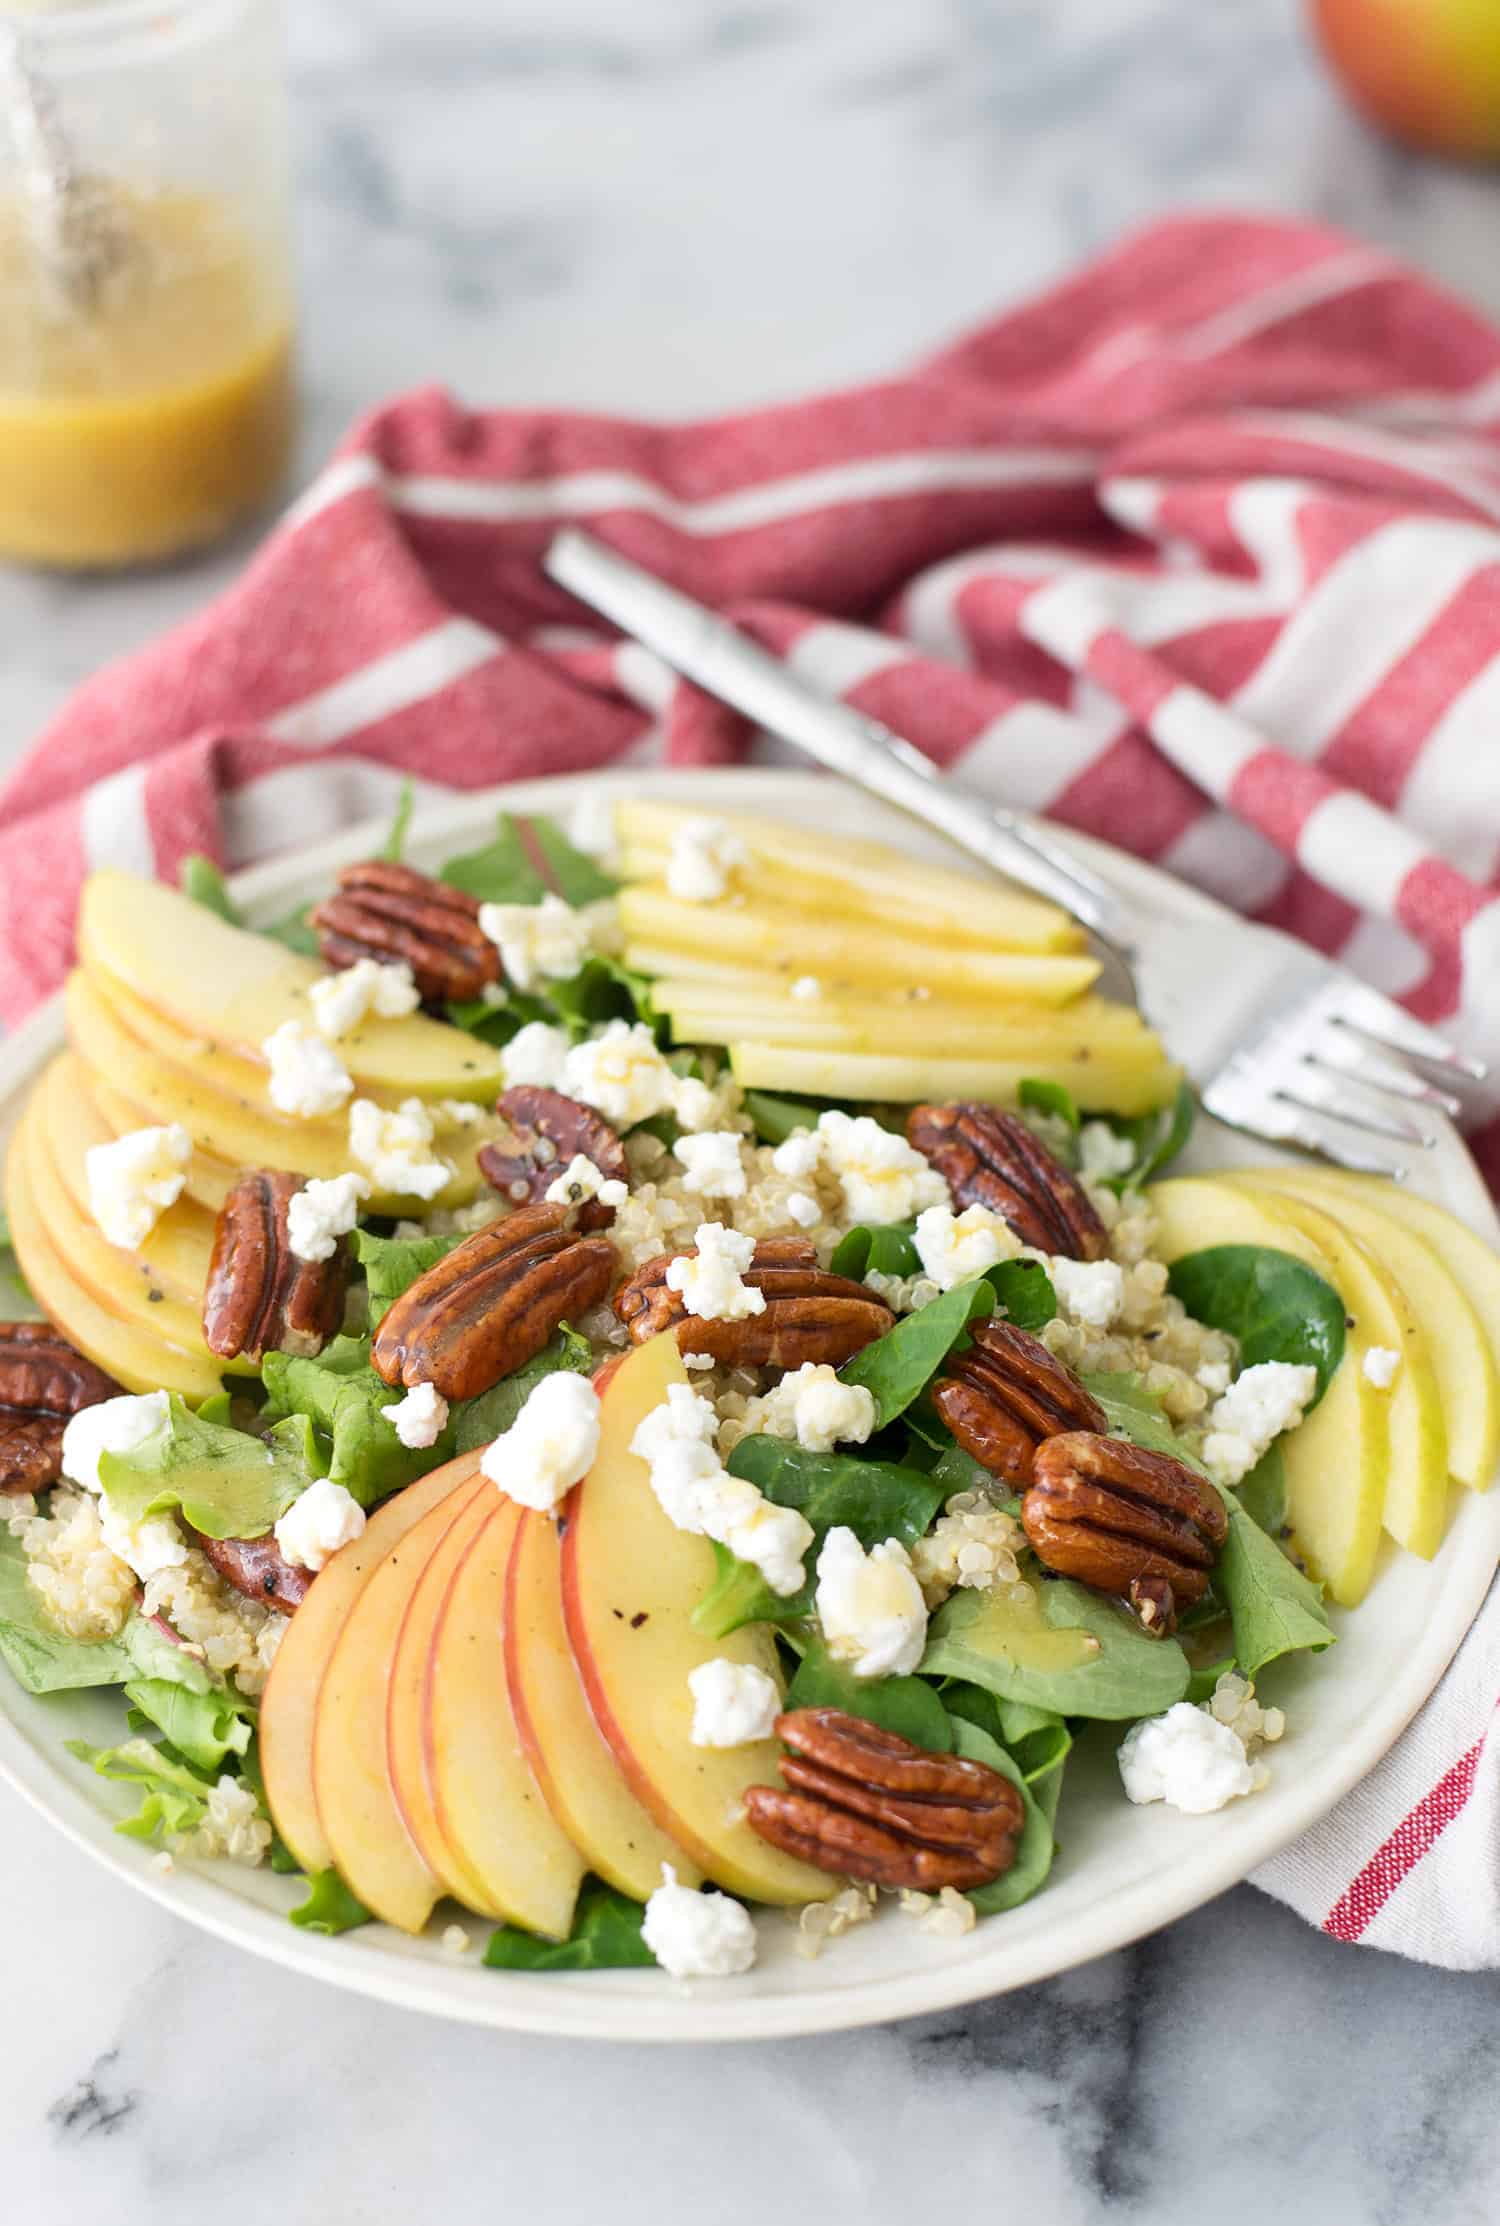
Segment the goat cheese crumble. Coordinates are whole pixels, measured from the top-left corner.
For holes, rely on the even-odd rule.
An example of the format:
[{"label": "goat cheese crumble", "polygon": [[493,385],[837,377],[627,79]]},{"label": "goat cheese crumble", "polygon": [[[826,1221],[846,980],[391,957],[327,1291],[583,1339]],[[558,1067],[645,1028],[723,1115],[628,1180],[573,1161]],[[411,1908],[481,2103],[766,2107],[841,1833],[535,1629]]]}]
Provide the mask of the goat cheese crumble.
[{"label": "goat cheese crumble", "polygon": [[335,1042],[353,1031],[372,1014],[380,1018],[400,1018],[417,1010],[421,998],[410,966],[404,962],[387,963],[364,957],[348,967],[330,973],[310,985],[309,997],[316,1026],[325,1037]]},{"label": "goat cheese crumble", "polygon": [[866,1387],[843,1383],[831,1365],[808,1362],[786,1375],[760,1402],[760,1428],[770,1435],[794,1440],[807,1450],[827,1452],[840,1443],[863,1444],[872,1433],[877,1419],[874,1397]]},{"label": "goat cheese crumble", "polygon": [[391,1424],[401,1444],[410,1449],[425,1449],[434,1446],[447,1424],[449,1412],[448,1402],[429,1382],[410,1387],[401,1401],[382,1406],[381,1413]]},{"label": "goat cheese crumble", "polygon": [[1020,1253],[1020,1241],[1000,1216],[981,1204],[974,1204],[956,1216],[946,1204],[927,1207],[916,1219],[913,1240],[926,1275],[944,1292],[983,1274],[991,1267]]},{"label": "goat cheese crumble", "polygon": [[828,1111],[820,1115],[817,1131],[824,1164],[840,1183],[849,1217],[856,1222],[891,1223],[912,1219],[927,1208],[951,1203],[947,1181],[897,1133],[884,1128],[870,1116]]},{"label": "goat cheese crumble", "polygon": [[134,1130],[106,1144],[91,1146],[86,1153],[86,1175],[92,1216],[109,1244],[130,1251],[144,1244],[162,1213],[175,1203],[183,1191],[192,1154],[192,1140],[186,1128],[177,1123]]},{"label": "goat cheese crumble", "polygon": [[926,1646],[927,1608],[905,1545],[892,1538],[866,1552],[853,1530],[838,1525],[827,1533],[817,1564],[816,1610],[831,1655],[850,1664],[854,1677],[864,1679],[908,1674],[916,1670]]},{"label": "goat cheese crumble", "polygon": [[716,1222],[700,1224],[695,1233],[695,1252],[671,1259],[665,1272],[666,1285],[681,1295],[687,1312],[702,1319],[737,1320],[761,1313],[765,1306],[764,1292],[743,1283],[743,1273],[752,1263],[756,1240]]},{"label": "goat cheese crumble", "polygon": [[760,1668],[719,1657],[701,1664],[689,1673],[688,1683],[694,1706],[691,1741],[697,1747],[730,1748],[771,1738],[782,1703],[776,1682]]},{"label": "goat cheese crumble", "polygon": [[1103,1183],[1127,1175],[1135,1161],[1136,1147],[1128,1138],[1117,1134],[1105,1121],[1094,1120],[1083,1122],[1078,1135],[1079,1171],[1085,1182]]},{"label": "goat cheese crumble", "polygon": [[568,1095],[595,1108],[617,1127],[625,1128],[674,1109],[680,1080],[662,1055],[649,1026],[618,1019],[607,1024],[602,1033],[571,1047],[564,1059],[559,1087]]},{"label": "goat cheese crumble", "polygon": [[808,1193],[795,1192],[788,1195],[785,1201],[785,1209],[788,1217],[798,1228],[809,1229],[815,1227],[822,1218],[822,1210],[816,1198]]},{"label": "goat cheese crumble", "polygon": [[1118,1317],[1124,1304],[1124,1271],[1120,1264],[1111,1260],[1085,1262],[1062,1256],[1050,1258],[1048,1271],[1060,1308],[1077,1324],[1100,1331],[1108,1329]]},{"label": "goat cheese crumble", "polygon": [[1401,1357],[1399,1350],[1380,1346],[1371,1346],[1365,1353],[1362,1365],[1362,1374],[1377,1389],[1389,1389],[1394,1381],[1400,1365]]},{"label": "goat cheese crumble", "polygon": [[684,823],[674,831],[666,872],[668,893],[684,902],[709,903],[718,901],[728,892],[734,872],[749,863],[749,854],[742,840],[721,820],[697,817]]},{"label": "goat cheese crumble", "polygon": [[733,1976],[749,1971],[755,1962],[757,1941],[753,1921],[748,1910],[739,1902],[717,1891],[699,1891],[678,1885],[674,1867],[663,1864],[662,1883],[647,1899],[642,1920],[642,1937],[661,1968],[678,1978]]},{"label": "goat cheese crumble", "polygon": [[312,1264],[332,1258],[339,1238],[351,1232],[356,1225],[360,1204],[370,1196],[370,1184],[358,1173],[348,1172],[335,1178],[310,1180],[289,1200],[287,1220],[289,1248],[296,1257]]},{"label": "goat cheese crumble", "polygon": [[1263,1362],[1244,1369],[1210,1411],[1202,1451],[1203,1462],[1219,1485],[1230,1489],[1253,1469],[1276,1437],[1299,1422],[1317,1392],[1317,1371],[1313,1366],[1282,1362]]},{"label": "goat cheese crumble", "polygon": [[571,1488],[586,1475],[597,1454],[600,1430],[600,1395],[588,1377],[562,1369],[542,1378],[532,1390],[511,1427],[487,1447],[480,1464],[482,1473],[497,1484],[503,1495],[525,1507],[552,1514]]},{"label": "goat cheese crumble", "polygon": [[284,1022],[262,1042],[261,1049],[269,1067],[268,1095],[274,1108],[288,1116],[306,1119],[323,1119],[339,1111],[354,1090],[354,1083],[335,1050],[312,1022],[293,1019]]},{"label": "goat cheese crumble", "polygon": [[142,1395],[123,1395],[83,1408],[66,1422],[60,1458],[63,1475],[95,1496],[104,1491],[99,1464],[104,1453],[125,1454],[141,1448],[170,1429],[170,1400],[165,1390]]},{"label": "goat cheese crumble", "polygon": [[679,1136],[673,1149],[684,1169],[683,1188],[689,1193],[730,1198],[745,1196],[747,1187],[739,1134],[732,1131],[708,1131],[696,1134]]},{"label": "goat cheese crumble", "polygon": [[524,1024],[502,1049],[500,1055],[503,1081],[507,1087],[528,1086],[552,1089],[561,1085],[565,1060],[571,1046],[570,1036],[563,1028],[538,1020]]},{"label": "goat cheese crumble", "polygon": [[367,1519],[364,1510],[345,1487],[326,1477],[314,1480],[274,1525],[275,1542],[288,1563],[317,1573],[334,1553],[361,1537]]},{"label": "goat cheese crumble", "polygon": [[630,1451],[648,1464],[652,1491],[674,1527],[721,1543],[739,1558],[758,1567],[770,1588],[784,1598],[800,1591],[804,1580],[803,1560],[815,1537],[811,1527],[798,1511],[774,1506],[750,1481],[730,1476],[713,1446],[718,1422],[713,1405],[684,1384],[670,1386],[667,1398],[643,1418],[632,1438]]},{"label": "goat cheese crumble", "polygon": [[1209,1814],[1256,1789],[1256,1778],[1242,1740],[1231,1726],[1190,1702],[1179,1702],[1162,1714],[1136,1723],[1125,1737],[1117,1755],[1124,1789],[1131,1803],[1142,1805],[1160,1800],[1188,1815]]},{"label": "goat cheese crumble", "polygon": [[804,1180],[813,1174],[823,1162],[823,1141],[815,1131],[796,1130],[774,1149],[771,1162],[777,1172],[793,1180]]},{"label": "goat cheese crumble", "polygon": [[498,947],[508,982],[518,990],[529,991],[545,980],[567,978],[577,973],[588,955],[592,941],[591,923],[584,912],[573,907],[550,891],[533,905],[486,903],[480,906],[478,921],[482,933]]},{"label": "goat cheese crumble", "polygon": [[593,1199],[608,1207],[620,1207],[628,1195],[627,1183],[617,1178],[606,1179],[593,1161],[583,1154],[575,1154],[569,1164],[550,1184],[544,1195],[547,1202],[576,1206]]},{"label": "goat cheese crumble", "polygon": [[431,1112],[418,1098],[410,1098],[394,1112],[367,1099],[356,1099],[350,1110],[349,1137],[351,1155],[367,1173],[377,1193],[409,1195],[429,1201],[449,1183],[454,1171],[450,1163],[433,1151],[435,1128]]}]

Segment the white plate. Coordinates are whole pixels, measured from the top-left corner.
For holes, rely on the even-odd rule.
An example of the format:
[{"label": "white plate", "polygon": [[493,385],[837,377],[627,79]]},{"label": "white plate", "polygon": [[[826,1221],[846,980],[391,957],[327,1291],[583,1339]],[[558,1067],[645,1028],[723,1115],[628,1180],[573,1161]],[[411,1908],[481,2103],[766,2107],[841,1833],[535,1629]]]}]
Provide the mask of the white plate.
[{"label": "white plate", "polygon": [[[1500,1491],[1486,1498],[1463,1493],[1443,1549],[1431,1565],[1391,1553],[1361,1610],[1336,1617],[1340,1644],[1317,1661],[1298,1660],[1268,1672],[1265,1689],[1287,1708],[1289,1726],[1266,1790],[1203,1820],[1124,1801],[1106,1728],[1070,1760],[1059,1816],[1060,1855],[1046,1889],[1019,1909],[985,1921],[961,1941],[936,1940],[893,1911],[835,1944],[819,1961],[799,1959],[785,1918],[763,1916],[761,1962],[747,1978],[683,1987],[650,1970],[550,1976],[490,1972],[441,1950],[442,1913],[427,1937],[413,1941],[377,1925],[332,1940],[303,1934],[285,1920],[299,1890],[291,1881],[225,1864],[154,1871],[149,1852],[110,1830],[126,1800],[62,1751],[64,1738],[117,1739],[121,1722],[117,1693],[29,1697],[0,1671],[0,1772],[83,1849],[160,1903],[235,1944],[337,1985],[446,2016],[506,2028],[614,2039],[696,2040],[797,2034],[901,2017],[999,1993],[1069,1967],[1137,1938],[1215,1897],[1315,1822],[1385,1753],[1437,1682],[1482,1600],[1500,1556]],[[944,847],[857,793],[810,775],[745,772],[592,776],[590,789],[757,809],[851,833],[879,834],[941,859]],[[478,843],[498,806],[567,813],[584,784],[571,777],[516,785],[422,818],[412,855],[428,865]],[[368,825],[294,859],[252,870],[234,884],[251,917],[271,921],[326,888],[333,870],[381,840]],[[1220,911],[1206,899],[1128,857],[1070,835],[1068,840],[1135,905],[1191,925]],[[1474,1166],[1451,1133],[1419,1166],[1415,1186],[1497,1243],[1500,1229]],[[0,1047],[0,1135],[10,1127],[31,1077],[64,1039],[58,999]],[[1197,1167],[1271,1157],[1206,1124],[1189,1157]],[[467,1920],[477,1946],[488,1928]],[[1171,1047],[1191,1060],[1191,1040]]]}]

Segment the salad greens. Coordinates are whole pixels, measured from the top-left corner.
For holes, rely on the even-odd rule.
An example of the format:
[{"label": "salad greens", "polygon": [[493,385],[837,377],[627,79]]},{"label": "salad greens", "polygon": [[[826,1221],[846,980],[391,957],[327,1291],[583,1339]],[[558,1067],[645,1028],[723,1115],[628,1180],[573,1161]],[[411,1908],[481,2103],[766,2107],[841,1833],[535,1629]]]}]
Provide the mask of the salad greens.
[{"label": "salad greens", "polygon": [[123,1690],[130,1709],[129,1724],[131,1731],[144,1730],[149,1723],[163,1733],[171,1750],[194,1768],[209,1774],[218,1772],[231,1757],[243,1758],[249,1747],[258,1713],[252,1703],[226,1690],[195,1691],[182,1682],[159,1678],[145,1678],[128,1681]]},{"label": "salad greens", "polygon": [[[1183,1081],[1170,1105],[1139,1116],[1089,1114],[1089,1122],[1098,1122],[1132,1147],[1132,1158],[1122,1173],[1092,1178],[1118,1193],[1142,1187],[1184,1150],[1196,1122],[1197,1102],[1190,1085]],[[1077,1166],[1083,1118],[1070,1092],[1059,1082],[1028,1077],[1018,1085],[1018,1100],[1022,1107],[1041,1114],[1053,1130],[1062,1156]]]},{"label": "salad greens", "polygon": [[913,1223],[886,1225],[859,1225],[849,1230],[840,1241],[831,1258],[830,1269],[835,1274],[859,1280],[872,1270],[885,1275],[905,1277],[921,1273],[921,1259],[913,1239]]},{"label": "salad greens", "polygon": [[559,1942],[549,1941],[510,1925],[499,1926],[491,1935],[482,1960],[488,1968],[521,1971],[580,1970],[654,1965],[655,1958],[642,1937],[643,1907],[622,1893],[591,1878],[582,1889],[569,1938]]},{"label": "salad greens", "polygon": [[1176,1640],[1150,1637],[1121,1604],[1068,1579],[1055,1578],[1033,1585],[1033,1599],[1018,1604],[1007,1589],[954,1591],[931,1619],[921,1674],[955,1678],[981,1687],[998,1697],[1062,1716],[1123,1720],[1160,1713],[1185,1695],[1190,1675],[1188,1660]]},{"label": "salad greens", "polygon": [[179,877],[182,893],[193,901],[212,911],[232,926],[242,926],[246,924],[239,908],[229,893],[226,880],[220,868],[204,854],[193,853],[183,858]]},{"label": "salad greens", "polygon": [[305,1419],[316,1440],[315,1469],[346,1489],[367,1508],[448,1458],[455,1446],[452,1421],[429,1449],[404,1447],[384,1410],[402,1399],[401,1389],[387,1386],[370,1365],[370,1339],[339,1336],[313,1358],[271,1351],[264,1358],[262,1374],[268,1402],[266,1414]]},{"label": "salad greens", "polygon": [[914,1674],[861,1681],[848,1666],[831,1656],[820,1639],[810,1639],[787,1692],[786,1709],[833,1707],[878,1725],[932,1751],[949,1752],[954,1748],[954,1728],[947,1708],[934,1685]]},{"label": "salad greens", "polygon": [[36,1694],[122,1684],[135,1678],[170,1679],[196,1691],[207,1691],[213,1683],[209,1672],[148,1619],[133,1610],[116,1638],[97,1641],[76,1640],[59,1631],[47,1618],[39,1595],[27,1580],[25,1560],[20,1540],[0,1529],[0,1659],[26,1691]]},{"label": "salad greens", "polygon": [[310,1426],[294,1414],[259,1438],[194,1413],[178,1394],[170,1394],[166,1426],[128,1452],[102,1454],[99,1465],[101,1482],[112,1506],[129,1522],[138,1523],[153,1514],[177,1511],[196,1529],[215,1539],[262,1536],[289,1507],[317,1472]]},{"label": "salad greens", "polygon": [[614,896],[619,884],[569,841],[553,821],[501,813],[493,839],[480,850],[451,859],[441,870],[441,879],[485,902],[532,905],[551,892],[576,908]]},{"label": "salad greens", "polygon": [[1270,1247],[1228,1244],[1181,1256],[1169,1270],[1169,1288],[1192,1316],[1237,1338],[1243,1367],[1269,1361],[1312,1365],[1318,1373],[1318,1398],[1324,1393],[1343,1355],[1346,1332],[1345,1308],[1339,1293],[1315,1270],[1291,1254]]},{"label": "salad greens", "polygon": [[101,1776],[139,1788],[142,1797],[137,1812],[117,1822],[115,1829],[124,1836],[150,1843],[192,1832],[205,1821],[215,1780],[173,1757],[165,1746],[136,1735],[116,1746],[94,1746],[76,1739],[65,1742],[66,1750]]},{"label": "salad greens", "polygon": [[373,1921],[373,1914],[354,1894],[335,1869],[329,1868],[307,1876],[308,1897],[288,1913],[291,1922],[302,1929],[319,1934],[337,1935]]},{"label": "salad greens", "polygon": [[876,1400],[876,1429],[883,1429],[904,1413],[936,1373],[951,1350],[967,1342],[967,1323],[994,1310],[996,1292],[983,1277],[960,1284],[900,1321],[882,1337],[863,1348],[839,1372],[843,1382],[865,1386]]},{"label": "salad greens", "polygon": [[356,1257],[365,1271],[368,1285],[369,1324],[373,1331],[389,1308],[416,1279],[463,1240],[459,1235],[437,1235],[419,1238],[383,1237],[364,1227],[355,1230]]},{"label": "salad greens", "polygon": [[453,1451],[462,1453],[487,1444],[511,1428],[534,1387],[545,1376],[562,1370],[589,1375],[595,1366],[590,1342],[564,1322],[535,1358],[476,1397],[455,1409]]},{"label": "salad greens", "polygon": [[1056,1849],[1052,1823],[1060,1768],[1049,1782],[1054,1788],[1050,1806],[1034,1791],[1012,1754],[976,1722],[961,1716],[953,1719],[954,1746],[959,1756],[984,1764],[1009,1780],[1020,1792],[1025,1811],[1025,1821],[1014,1861],[1005,1873],[988,1885],[970,1889],[968,1897],[982,1915],[996,1914],[1020,1905],[1039,1889],[1049,1873]]},{"label": "salad greens", "polygon": [[1058,1311],[1055,1290],[1046,1270],[1038,1260],[1015,1259],[999,1263],[987,1271],[985,1277],[995,1294],[998,1312],[1019,1328],[1032,1332],[1038,1331],[1055,1318]]}]

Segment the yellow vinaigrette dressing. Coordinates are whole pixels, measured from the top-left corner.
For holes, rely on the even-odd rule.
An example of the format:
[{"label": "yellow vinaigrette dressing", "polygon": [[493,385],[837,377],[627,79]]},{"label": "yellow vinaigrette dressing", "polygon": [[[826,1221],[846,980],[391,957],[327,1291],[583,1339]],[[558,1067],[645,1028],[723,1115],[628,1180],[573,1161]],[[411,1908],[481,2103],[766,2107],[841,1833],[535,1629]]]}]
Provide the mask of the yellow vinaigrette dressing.
[{"label": "yellow vinaigrette dressing", "polygon": [[0,205],[0,557],[58,567],[110,567],[166,558],[206,544],[270,500],[289,465],[294,417],[290,311],[282,288],[225,209],[210,197],[164,192],[124,204],[133,253],[96,308],[81,314],[61,305],[38,263],[21,204]]},{"label": "yellow vinaigrette dressing", "polygon": [[1081,1628],[1051,1626],[1045,1619],[1041,1596],[1036,1586],[1023,1582],[997,1585],[984,1596],[983,1611],[964,1627],[964,1642],[980,1653],[1001,1656],[1020,1668],[1051,1674],[1082,1668],[1100,1653],[1100,1639]]}]

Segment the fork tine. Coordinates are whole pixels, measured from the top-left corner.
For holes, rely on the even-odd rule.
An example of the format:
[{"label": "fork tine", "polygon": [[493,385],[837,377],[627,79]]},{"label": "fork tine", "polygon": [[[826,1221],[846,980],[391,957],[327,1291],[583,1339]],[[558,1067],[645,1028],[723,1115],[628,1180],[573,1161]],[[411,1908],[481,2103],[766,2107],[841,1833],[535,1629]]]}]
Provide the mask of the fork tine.
[{"label": "fork tine", "polygon": [[1205,1110],[1224,1125],[1278,1147],[1290,1146],[1355,1172],[1403,1181],[1408,1175],[1406,1160],[1373,1144],[1366,1145],[1341,1134],[1334,1118],[1319,1110],[1300,1106],[1278,1092],[1260,1093],[1252,1104],[1243,1091],[1225,1087],[1220,1078],[1206,1085],[1200,1094]]},{"label": "fork tine", "polygon": [[1341,1026],[1388,1049],[1446,1069],[1475,1081],[1483,1081],[1489,1072],[1485,1062],[1457,1050],[1445,1038],[1363,984],[1349,983],[1342,988],[1337,1010],[1331,1016]]},{"label": "fork tine", "polygon": [[1325,1040],[1317,1051],[1306,1053],[1304,1063],[1383,1094],[1430,1107],[1456,1121],[1463,1109],[1461,1099],[1416,1075],[1395,1060],[1384,1058],[1361,1043],[1357,1049],[1339,1049],[1337,1037],[1331,1043]]},{"label": "fork tine", "polygon": [[1303,1096],[1297,1090],[1279,1089],[1275,1095],[1302,1110],[1346,1123],[1367,1133],[1430,1150],[1436,1140],[1430,1133],[1396,1115],[1379,1114],[1340,1099],[1338,1092],[1330,1085],[1320,1103],[1321,1085],[1312,1096]]}]

